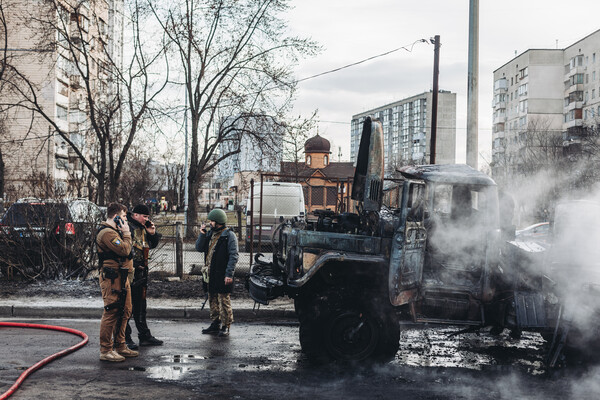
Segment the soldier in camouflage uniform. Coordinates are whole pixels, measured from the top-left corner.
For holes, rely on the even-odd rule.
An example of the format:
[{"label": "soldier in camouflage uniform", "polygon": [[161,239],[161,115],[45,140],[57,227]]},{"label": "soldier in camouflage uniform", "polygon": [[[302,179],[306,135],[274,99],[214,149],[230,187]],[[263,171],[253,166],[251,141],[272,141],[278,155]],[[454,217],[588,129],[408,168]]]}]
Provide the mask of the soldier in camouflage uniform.
[{"label": "soldier in camouflage uniform", "polygon": [[209,297],[211,326],[202,330],[202,334],[217,334],[221,337],[228,336],[231,323],[233,322],[233,316],[230,297],[233,287],[234,270],[238,260],[238,248],[236,235],[230,229],[226,228],[227,217],[224,211],[219,209],[213,209],[207,217],[210,222],[211,230],[207,232],[205,224],[201,226],[200,234],[196,242],[196,250],[205,253],[205,264]]}]

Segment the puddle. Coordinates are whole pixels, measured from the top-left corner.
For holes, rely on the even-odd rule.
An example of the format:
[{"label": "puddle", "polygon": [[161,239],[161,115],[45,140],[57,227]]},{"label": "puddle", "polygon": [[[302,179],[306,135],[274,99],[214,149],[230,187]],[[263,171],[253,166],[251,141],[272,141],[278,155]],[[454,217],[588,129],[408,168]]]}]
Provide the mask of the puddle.
[{"label": "puddle", "polygon": [[402,332],[400,348],[397,358],[393,363],[421,367],[439,367],[462,368],[477,370],[502,370],[504,366],[515,366],[521,368],[531,375],[538,375],[544,373],[543,354],[543,340],[539,334],[524,332],[520,340],[513,340],[509,338],[507,333],[497,336],[493,336],[486,332],[461,334],[454,336],[449,336],[457,330],[453,328],[431,328],[419,330],[407,330]]},{"label": "puddle", "polygon": [[185,364],[190,363],[195,363],[199,361],[209,359],[209,357],[191,354],[186,355],[170,355],[160,356],[160,360],[164,362],[179,363]]},{"label": "puddle", "polygon": [[183,378],[187,373],[193,370],[201,369],[200,367],[184,366],[163,366],[143,367],[139,367],[136,366],[124,368],[128,371],[146,372],[147,376],[152,379],[161,380],[179,380]]},{"label": "puddle", "polygon": [[154,367],[150,367],[146,368],[146,372],[149,378],[153,379],[166,380],[179,380],[183,378],[186,374],[194,369],[199,369],[199,367],[170,366],[158,366]]},{"label": "puddle", "polygon": [[192,354],[187,354],[183,355],[166,355],[159,357],[159,363],[170,363],[176,365],[164,365],[147,367],[135,366],[123,368],[128,371],[132,371],[145,372],[149,379],[164,380],[179,380],[185,377],[185,375],[191,371],[203,369],[210,369],[210,366],[198,365],[183,366],[178,364],[192,364],[209,359],[209,357]]}]

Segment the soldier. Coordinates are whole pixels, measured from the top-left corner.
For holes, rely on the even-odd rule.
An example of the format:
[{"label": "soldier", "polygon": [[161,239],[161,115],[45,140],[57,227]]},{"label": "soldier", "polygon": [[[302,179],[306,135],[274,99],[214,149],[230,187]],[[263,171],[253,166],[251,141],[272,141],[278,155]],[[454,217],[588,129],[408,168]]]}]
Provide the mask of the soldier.
[{"label": "soldier", "polygon": [[[162,345],[164,342],[152,336],[146,320],[147,308],[146,296],[148,284],[148,260],[149,250],[156,247],[161,237],[161,235],[156,232],[156,228],[153,222],[149,220],[150,209],[145,205],[139,204],[134,207],[131,213],[127,213],[127,217],[128,221],[131,226],[133,251],[133,265],[134,269],[133,282],[131,283],[133,308],[132,315],[138,332],[138,336],[141,346],[151,346]],[[132,340],[131,335],[132,330],[127,322],[126,327],[126,341],[129,348],[134,350],[138,348],[137,344]]]},{"label": "soldier", "polygon": [[[125,341],[125,323],[131,314],[132,307],[130,287],[127,277],[129,273],[133,268],[132,262],[129,256],[132,248],[131,233],[126,219],[125,221],[127,208],[123,205],[118,203],[110,203],[107,208],[107,217],[97,235],[96,241],[101,269],[99,279],[104,306],[100,327],[100,360],[114,362],[124,361],[126,357],[137,357],[139,353],[128,348]],[[115,350],[113,350],[113,334]]]},{"label": "soldier", "polygon": [[211,230],[207,233],[205,224],[201,225],[200,234],[196,242],[196,250],[205,253],[205,261],[206,275],[208,286],[211,325],[207,328],[202,330],[202,334],[216,334],[220,337],[228,336],[233,317],[230,296],[233,286],[233,279],[235,267],[238,260],[238,248],[236,235],[230,230],[226,228],[227,217],[224,211],[219,209],[214,209],[209,213],[207,218],[210,222]]}]

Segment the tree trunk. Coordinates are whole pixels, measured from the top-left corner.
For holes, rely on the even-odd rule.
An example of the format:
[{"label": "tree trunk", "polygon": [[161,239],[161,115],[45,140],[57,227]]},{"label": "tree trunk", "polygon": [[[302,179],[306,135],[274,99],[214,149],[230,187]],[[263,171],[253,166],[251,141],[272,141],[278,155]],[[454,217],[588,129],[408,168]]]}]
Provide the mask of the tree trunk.
[{"label": "tree trunk", "polygon": [[0,149],[0,198],[3,198],[4,196],[5,186],[4,175],[4,171],[5,165],[3,161],[2,155],[2,151]]},{"label": "tree trunk", "polygon": [[[188,202],[187,219],[188,229],[186,229],[186,237],[189,239],[194,238],[195,235],[193,229],[191,229],[193,226],[198,224],[198,200],[198,185],[196,181],[195,167],[190,165],[190,172],[188,176],[188,186],[189,190],[188,195]],[[191,169],[194,169],[194,173],[192,173]]]}]

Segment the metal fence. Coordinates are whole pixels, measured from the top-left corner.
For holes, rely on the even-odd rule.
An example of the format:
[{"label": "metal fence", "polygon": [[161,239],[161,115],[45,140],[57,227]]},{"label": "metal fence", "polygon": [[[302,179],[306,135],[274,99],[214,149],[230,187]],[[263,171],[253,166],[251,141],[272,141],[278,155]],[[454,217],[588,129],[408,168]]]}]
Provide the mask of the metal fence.
[{"label": "metal fence", "polygon": [[[45,233],[38,239],[39,232],[31,227],[19,228],[7,226],[0,226],[0,279],[14,279],[18,277],[29,279],[84,278],[97,270],[98,264],[95,246],[95,237],[99,225],[97,221],[80,224],[82,228],[63,221],[58,224],[49,224],[41,230]],[[183,219],[181,214],[160,214],[153,217],[158,231],[162,236],[157,248],[150,250],[149,272],[161,273],[167,276],[182,276],[198,274],[204,263],[204,254],[195,251],[195,241],[199,233],[199,225],[194,226],[175,221]],[[261,217],[268,212],[270,216],[281,215],[284,205],[281,199],[271,197],[265,198],[259,194],[260,201],[255,205],[252,201],[249,210],[242,211],[240,206],[234,211],[227,211],[227,226],[235,232],[238,239],[239,259],[236,269],[236,276],[246,275],[249,271],[253,255],[259,252],[270,258],[272,251],[272,238],[279,221],[269,221]],[[319,179],[312,181],[310,177],[303,177],[288,175],[262,174],[256,184],[268,181],[283,182],[302,182],[303,193],[308,219],[311,209],[331,209],[337,212],[352,211],[350,199],[350,190],[351,178]],[[253,187],[254,180],[251,181],[249,197],[254,198]],[[206,214],[201,214],[199,221],[205,220]],[[68,230],[73,227],[78,230],[73,234]],[[79,239],[72,243],[68,241],[75,237]]]},{"label": "metal fence", "polygon": [[[163,235],[157,247],[150,251],[149,272],[159,272],[169,275],[179,276],[199,274],[201,267],[204,266],[204,253],[197,252],[195,248],[195,242],[200,230],[200,225],[186,225],[182,223],[160,225],[157,223],[157,231]],[[249,272],[250,264],[250,253],[245,251],[244,244],[245,226],[240,230],[238,226],[229,226],[228,228],[235,232],[238,239],[239,257],[238,263],[236,267],[236,276],[244,276]],[[188,230],[191,230],[193,239],[186,239]]]}]

